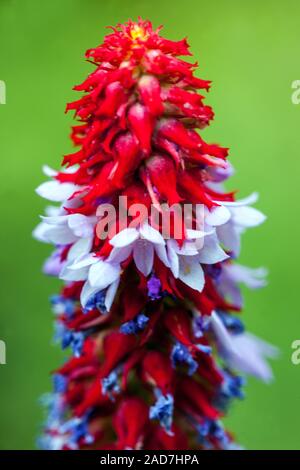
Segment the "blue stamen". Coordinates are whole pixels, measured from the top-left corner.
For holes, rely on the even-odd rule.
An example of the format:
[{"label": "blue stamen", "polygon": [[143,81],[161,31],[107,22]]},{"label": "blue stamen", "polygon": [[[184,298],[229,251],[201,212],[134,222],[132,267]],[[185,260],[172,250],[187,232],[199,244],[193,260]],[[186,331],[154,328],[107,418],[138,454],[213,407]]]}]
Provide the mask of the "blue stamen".
[{"label": "blue stamen", "polygon": [[106,292],[102,290],[102,291],[97,292],[95,295],[90,298],[85,307],[83,310],[84,313],[88,313],[88,312],[96,309],[101,313],[107,313],[107,311],[105,305],[105,300]]},{"label": "blue stamen", "polygon": [[112,401],[114,400],[113,392],[114,393],[120,393],[120,387],[118,383],[118,376],[116,372],[117,371],[112,371],[107,377],[103,378],[101,382],[102,386],[102,390],[103,394],[107,394]]},{"label": "blue stamen", "polygon": [[150,407],[149,414],[149,419],[157,419],[168,434],[172,434],[171,432],[173,417],[174,400],[171,394],[164,395],[158,388],[155,392],[157,399],[156,403]]},{"label": "blue stamen", "polygon": [[203,335],[203,333],[209,329],[210,321],[210,317],[206,316],[198,315],[200,316],[196,316],[193,321],[193,330],[194,334],[197,338],[201,338]]},{"label": "blue stamen", "polygon": [[244,332],[245,328],[242,322],[239,318],[233,316],[227,313],[222,312],[218,311],[218,314],[226,328],[232,333],[235,334],[240,334]]},{"label": "blue stamen", "polygon": [[239,376],[235,376],[229,373],[229,371],[223,370],[222,372],[224,379],[221,386],[216,398],[215,403],[218,408],[225,411],[228,407],[232,399],[236,398],[240,399],[244,399],[244,393],[242,389],[246,382],[246,378]]},{"label": "blue stamen", "polygon": [[72,300],[59,295],[54,295],[50,297],[50,300],[54,314],[57,315],[66,315],[69,319],[70,317],[71,319],[74,314],[75,310],[75,302]]},{"label": "blue stamen", "polygon": [[70,440],[71,444],[77,444],[81,438],[87,444],[91,444],[94,440],[93,436],[89,433],[88,428],[88,415],[84,416],[86,417],[80,418],[75,418],[71,419],[60,426],[60,431],[63,433],[71,433]]},{"label": "blue stamen", "polygon": [[72,337],[73,335],[72,341],[71,348],[72,346],[73,353],[75,357],[80,357],[81,355],[84,343],[84,334],[81,332],[73,332]]},{"label": "blue stamen", "polygon": [[59,324],[55,335],[55,339],[61,341],[61,345],[62,349],[66,349],[67,347],[71,346],[73,353],[75,357],[80,357],[81,355],[85,337],[83,333],[81,332],[73,332],[65,328],[63,324]]},{"label": "blue stamen", "polygon": [[57,393],[64,393],[66,390],[67,384],[67,380],[65,376],[61,374],[57,373],[53,375],[53,382],[54,392]]},{"label": "blue stamen", "polygon": [[219,421],[205,419],[201,425],[197,425],[196,428],[198,433],[199,441],[206,449],[210,449],[212,446],[208,440],[211,436],[211,438],[215,438],[218,442],[218,444],[221,448],[226,449],[228,448],[230,442],[228,437],[222,425]]},{"label": "blue stamen", "polygon": [[197,347],[198,350],[206,354],[211,354],[212,350],[213,349],[209,346],[201,344],[198,344]]},{"label": "blue stamen", "polygon": [[122,333],[127,335],[132,334],[136,334],[141,331],[145,328],[149,320],[147,316],[143,314],[139,314],[136,318],[132,320],[121,325],[120,330]]},{"label": "blue stamen", "polygon": [[193,375],[196,371],[198,367],[198,363],[194,360],[187,348],[182,344],[178,342],[179,343],[175,344],[172,350],[171,355],[171,359],[173,367],[176,368],[177,365],[181,363],[186,363],[188,366],[188,373],[189,375]]}]

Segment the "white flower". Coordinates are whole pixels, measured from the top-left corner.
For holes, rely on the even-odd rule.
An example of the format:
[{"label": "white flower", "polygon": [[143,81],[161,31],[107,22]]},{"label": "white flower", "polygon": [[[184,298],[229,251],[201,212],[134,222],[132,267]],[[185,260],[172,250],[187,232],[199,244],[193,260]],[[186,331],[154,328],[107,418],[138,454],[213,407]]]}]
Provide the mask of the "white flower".
[{"label": "white flower", "polygon": [[[68,199],[77,191],[82,188],[81,187],[69,182],[60,182],[54,179],[43,183],[36,188],[36,193],[40,196],[54,202],[62,202]],[[43,168],[43,172],[48,176],[53,178],[59,173],[46,165]],[[64,171],[64,173],[74,173],[78,167],[74,166]]]},{"label": "white flower", "polygon": [[277,348],[249,333],[233,334],[229,333],[217,313],[213,312],[211,316],[211,327],[216,337],[220,355],[221,355],[230,368],[236,369],[244,373],[252,375],[266,382],[270,382],[273,377],[272,371],[265,358],[273,358],[277,356],[278,352]]},{"label": "white flower", "polygon": [[267,274],[267,270],[263,267],[254,269],[239,264],[225,263],[222,266],[221,274],[217,286],[218,290],[225,298],[229,297],[232,303],[238,307],[242,307],[243,301],[240,289],[238,284],[242,283],[251,289],[257,289],[265,286],[267,282],[265,278]]},{"label": "white flower", "polygon": [[204,238],[204,244],[199,250],[197,243],[189,240],[184,242],[183,246],[180,248],[176,240],[168,240],[167,245],[168,258],[171,270],[175,278],[178,278],[190,287],[201,292],[203,289],[205,281],[204,274],[201,264],[214,264],[222,261],[228,258],[228,256],[222,249],[219,244],[215,233],[206,234],[202,231],[202,235]]},{"label": "white flower", "polygon": [[220,224],[217,228],[217,234],[220,241],[227,249],[233,252],[235,256],[238,256],[240,252],[240,236],[244,231],[247,228],[258,226],[266,220],[265,215],[255,208],[249,206],[257,201],[258,197],[257,193],[254,193],[248,197],[235,202],[225,201],[220,202],[216,201],[224,207],[230,212],[230,218],[225,224]]},{"label": "white flower", "polygon": [[[175,278],[181,279],[184,283],[197,290],[202,291],[204,284],[204,274],[200,263],[211,264],[216,263],[228,258],[228,255],[220,248],[216,235],[212,232],[207,233],[197,230],[187,230],[187,236],[190,238],[184,242],[181,248],[177,241],[173,239],[165,241],[161,234],[147,223],[143,223],[139,228],[128,228],[123,230],[113,237],[110,242],[114,247],[107,261],[117,263],[121,262],[128,258],[132,253],[137,268],[146,276],[150,274],[153,268],[154,252],[166,266],[170,268]],[[205,239],[204,243],[198,244],[196,240]]]},{"label": "white flower", "polygon": [[[81,259],[85,259],[86,257],[90,255],[90,251],[92,247],[93,237],[78,239],[72,246],[68,252],[67,258],[65,263],[59,275],[60,279],[67,281],[81,281],[86,280],[88,273],[89,268],[84,265],[82,266],[76,267],[76,269],[72,269],[73,266],[77,266],[76,263],[79,263]],[[98,259],[94,256],[95,260]]]},{"label": "white flower", "polygon": [[222,225],[223,225],[228,222],[231,217],[231,213],[229,209],[228,209],[223,205],[213,207],[210,211],[205,205],[204,214],[205,223],[210,226],[215,227]]},{"label": "white flower", "polygon": [[[89,299],[99,291],[108,288],[107,292],[106,304],[110,307],[117,289],[121,272],[121,263],[132,255],[138,270],[146,276],[150,274],[153,267],[154,255],[155,253],[166,266],[171,268],[175,276],[180,278],[185,283],[199,290],[203,290],[204,276],[200,262],[217,262],[228,257],[217,244],[216,239],[212,239],[205,244],[205,248],[198,253],[197,244],[191,241],[186,241],[181,249],[174,240],[168,240],[168,252],[166,248],[166,243],[160,232],[145,222],[136,228],[126,228],[114,236],[110,242],[113,248],[108,258],[104,260],[89,253],[76,259],[74,263],[67,263],[61,276],[64,280],[86,280],[81,296],[81,301],[84,307]],[[204,236],[203,232],[188,230],[188,236],[195,238]]]},{"label": "white flower", "polygon": [[[48,229],[49,228],[47,224],[43,222],[40,222],[35,228],[32,233],[33,237],[38,241],[48,243],[48,241],[46,237],[46,233]],[[51,216],[56,216],[60,214],[60,208],[59,208],[55,206],[47,206],[45,210],[46,215]]]},{"label": "white flower", "polygon": [[165,246],[165,242],[161,234],[146,223],[137,228],[126,228],[114,236],[110,242],[113,247],[112,251],[107,259],[102,259],[87,251],[74,259],[74,257],[66,264],[60,277],[65,280],[86,280],[81,293],[81,302],[84,307],[90,298],[98,292],[107,288],[105,304],[108,311],[111,306],[118,287],[121,270],[121,263],[125,260],[132,254],[137,267],[145,276],[150,274],[153,266],[154,252],[161,258],[163,262],[168,263]]},{"label": "white flower", "polygon": [[139,271],[146,276],[150,274],[153,268],[154,252],[158,256],[165,265],[169,266],[165,245],[165,241],[160,232],[152,227],[146,222],[145,222],[136,228],[127,228],[118,233],[110,240],[110,244],[114,247],[108,259],[109,262],[116,262],[120,263],[126,259],[132,254],[136,265]]},{"label": "white flower", "polygon": [[34,236],[40,240],[57,245],[65,245],[73,243],[82,238],[89,238],[93,237],[95,224],[97,219],[95,216],[87,216],[80,214],[74,214],[66,215],[60,213],[60,209],[58,209],[58,215],[45,216],[41,216],[42,221],[34,231]]}]

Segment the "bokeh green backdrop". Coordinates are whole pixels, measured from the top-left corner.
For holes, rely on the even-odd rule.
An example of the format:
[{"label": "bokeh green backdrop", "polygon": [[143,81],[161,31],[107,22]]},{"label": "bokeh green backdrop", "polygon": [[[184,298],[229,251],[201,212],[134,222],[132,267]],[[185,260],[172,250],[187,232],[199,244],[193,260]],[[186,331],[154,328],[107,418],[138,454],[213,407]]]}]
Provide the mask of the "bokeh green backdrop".
[{"label": "bokeh green backdrop", "polygon": [[238,172],[230,184],[230,188],[240,188],[241,197],[257,189],[261,196],[258,207],[268,215],[268,223],[245,234],[241,261],[252,266],[264,265],[270,269],[269,286],[262,291],[246,293],[245,321],[250,330],[278,345],[282,355],[274,365],[276,380],[270,387],[249,379],[246,400],[233,406],[228,422],[242,444],[251,449],[299,449],[300,391],[300,367],[291,364],[291,341],[300,338],[299,283],[299,152],[300,107],[291,103],[291,82],[300,78],[300,3],[292,0],[235,0],[108,0],[0,0],[0,79],[7,83],[7,105],[0,105],[1,197],[0,265],[1,275],[1,304],[0,337],[7,343],[7,365],[0,365],[0,449],[23,449],[34,448],[42,417],[37,398],[50,388],[49,372],[63,359],[58,350],[51,345],[52,319],[48,303],[48,296],[57,290],[58,283],[41,275],[41,264],[51,249],[32,240],[31,232],[46,203],[34,194],[34,189],[42,180],[41,167],[44,162],[58,168],[62,155],[70,150],[68,138],[71,116],[64,115],[65,102],[76,98],[70,87],[82,80],[93,67],[82,59],[85,49],[101,43],[106,27],[140,15],[153,21],[154,25],[165,24],[164,34],[173,39],[179,39],[187,35],[194,54],[200,65],[199,75],[213,80],[213,86],[208,98],[216,113],[215,121],[205,133],[206,138],[231,147],[230,157]]}]

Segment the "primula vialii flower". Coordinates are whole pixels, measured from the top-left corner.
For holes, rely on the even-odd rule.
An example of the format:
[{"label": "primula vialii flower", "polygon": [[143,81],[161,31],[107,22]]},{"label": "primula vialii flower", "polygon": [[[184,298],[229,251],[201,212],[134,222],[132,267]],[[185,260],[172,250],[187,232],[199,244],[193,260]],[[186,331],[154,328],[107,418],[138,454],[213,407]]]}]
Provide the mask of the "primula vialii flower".
[{"label": "primula vialii flower", "polygon": [[[55,244],[55,250],[44,266],[45,272],[63,279],[64,285],[59,295],[51,298],[56,320],[55,337],[64,348],[71,348],[71,358],[53,374],[54,392],[45,398],[49,411],[41,446],[52,449],[231,449],[236,447],[231,434],[223,427],[222,418],[233,398],[242,398],[244,380],[238,373],[251,374],[267,382],[273,377],[265,358],[276,354],[273,347],[245,331],[239,316],[242,300],[238,284],[243,283],[252,288],[264,286],[265,270],[247,268],[234,262],[240,251],[240,235],[247,228],[259,225],[266,218],[251,205],[257,200],[256,194],[236,202],[235,193],[224,191],[223,182],[234,172],[227,160],[228,149],[202,140],[202,131],[214,117],[211,107],[206,105],[202,93],[210,88],[210,82],[194,76],[195,65],[178,57],[190,55],[186,39],[177,42],[164,39],[150,22],[141,20],[112,28],[102,45],[87,51],[86,56],[95,68],[85,81],[74,88],[84,94],[66,108],[73,111],[78,122],[72,129],[71,138],[78,151],[64,157],[64,169],[57,172],[45,166],[45,173],[51,179],[37,188],[38,195],[59,204],[50,207],[34,233],[38,240]],[[177,209],[187,204],[191,206],[189,224]],[[169,234],[163,229],[160,216],[169,214]],[[153,223],[152,207],[160,217]],[[200,221],[195,212],[200,207],[203,215]],[[137,215],[136,206],[146,209]],[[125,200],[127,205],[126,211],[121,206]]]}]

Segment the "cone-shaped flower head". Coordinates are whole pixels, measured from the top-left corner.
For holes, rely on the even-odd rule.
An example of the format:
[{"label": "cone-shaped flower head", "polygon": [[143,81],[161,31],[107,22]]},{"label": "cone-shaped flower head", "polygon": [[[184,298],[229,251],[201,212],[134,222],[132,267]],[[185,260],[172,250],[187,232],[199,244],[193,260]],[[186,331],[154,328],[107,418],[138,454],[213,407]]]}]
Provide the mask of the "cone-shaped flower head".
[{"label": "cone-shaped flower head", "polygon": [[163,38],[150,22],[140,20],[115,27],[101,45],[87,51],[86,56],[95,69],[76,90],[84,94],[66,108],[73,111],[78,122],[72,129],[71,138],[77,150],[63,159],[64,170],[55,171],[45,166],[45,173],[51,179],[37,189],[38,194],[54,202],[34,232],[38,240],[55,244],[55,250],[44,266],[45,273],[57,276],[64,281],[61,293],[51,299],[56,320],[55,338],[64,349],[70,348],[71,358],[54,373],[54,393],[46,400],[49,411],[42,446],[53,449],[234,449],[231,435],[223,427],[220,421],[232,399],[242,397],[244,380],[237,374],[248,373],[267,381],[271,379],[271,371],[264,358],[275,354],[274,348],[244,331],[243,325],[237,314],[243,305],[238,283],[256,288],[264,285],[264,269],[254,270],[234,263],[240,251],[240,235],[247,228],[259,225],[265,217],[251,206],[257,199],[256,194],[236,202],[235,194],[224,190],[223,183],[234,171],[227,161],[228,148],[205,142],[201,132],[214,117],[202,94],[210,88],[210,82],[193,76],[196,65],[182,59],[190,55],[187,40],[173,41]]}]

